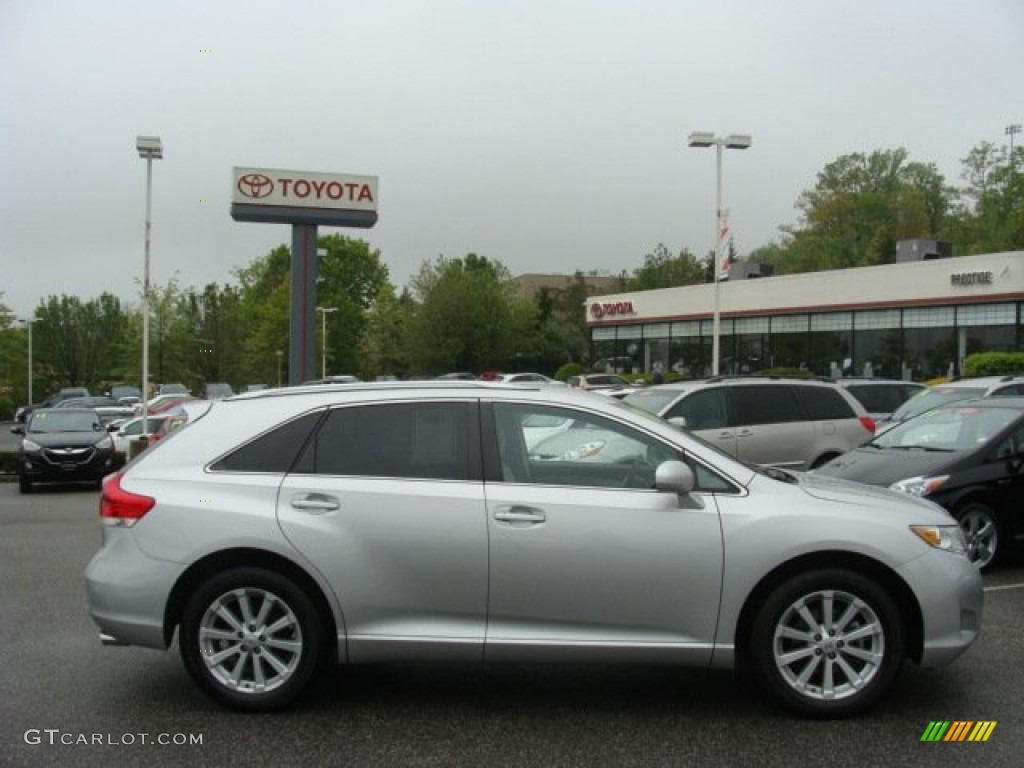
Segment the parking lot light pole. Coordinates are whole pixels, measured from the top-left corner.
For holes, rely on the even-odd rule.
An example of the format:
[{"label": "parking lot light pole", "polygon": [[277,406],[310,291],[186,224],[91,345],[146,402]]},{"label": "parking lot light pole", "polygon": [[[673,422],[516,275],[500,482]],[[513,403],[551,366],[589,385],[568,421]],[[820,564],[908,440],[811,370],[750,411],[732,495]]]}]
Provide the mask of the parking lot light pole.
[{"label": "parking lot light pole", "polygon": [[31,405],[33,402],[33,361],[32,318],[18,320],[26,327],[27,333],[27,398],[28,396],[27,404]]},{"label": "parking lot light pole", "polygon": [[150,275],[151,217],[152,175],[152,160],[162,158],[162,143],[160,137],[150,136],[138,136],[136,141],[138,154],[147,161],[146,207],[145,216],[145,240],[142,308],[143,320],[142,359],[142,424],[141,437],[144,442],[148,440],[149,431],[148,426],[149,340],[149,309]]},{"label": "parking lot light pole", "polygon": [[280,350],[276,350],[277,364],[277,387],[281,389],[282,383],[282,366],[284,351],[279,349]]},{"label": "parking lot light pole", "polygon": [[724,137],[715,136],[712,132],[693,132],[688,139],[688,147],[704,148],[712,146],[716,146],[716,201],[714,262],[713,337],[712,360],[712,375],[718,376],[720,365],[720,288],[721,258],[722,201],[722,147],[733,149],[746,149],[751,146],[752,140],[750,135],[731,134]]},{"label": "parking lot light pole", "polygon": [[321,307],[317,306],[316,310],[321,313],[322,321],[322,370],[321,377],[326,379],[326,347],[327,343],[326,330],[326,314],[338,311],[338,307]]}]

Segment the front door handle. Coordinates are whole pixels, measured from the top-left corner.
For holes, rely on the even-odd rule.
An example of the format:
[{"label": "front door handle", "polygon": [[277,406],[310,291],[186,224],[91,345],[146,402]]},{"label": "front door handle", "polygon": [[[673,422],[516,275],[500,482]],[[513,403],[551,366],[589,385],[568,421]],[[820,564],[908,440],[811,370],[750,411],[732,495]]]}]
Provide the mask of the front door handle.
[{"label": "front door handle", "polygon": [[521,523],[534,524],[546,522],[546,515],[540,510],[523,506],[499,507],[494,514],[495,520],[511,523]]},{"label": "front door handle", "polygon": [[340,502],[336,497],[324,494],[313,493],[294,496],[291,502],[293,508],[305,510],[314,513],[321,513],[336,510],[340,508]]}]

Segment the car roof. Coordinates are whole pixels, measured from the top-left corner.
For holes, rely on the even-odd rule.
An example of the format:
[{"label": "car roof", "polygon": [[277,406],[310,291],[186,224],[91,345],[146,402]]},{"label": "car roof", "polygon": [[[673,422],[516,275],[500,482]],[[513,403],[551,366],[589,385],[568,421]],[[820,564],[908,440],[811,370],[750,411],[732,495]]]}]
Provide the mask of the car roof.
[{"label": "car roof", "polygon": [[939,410],[963,408],[965,407],[990,409],[1007,408],[1015,410],[1024,410],[1024,396],[1010,396],[1006,397],[973,397],[969,399],[958,400],[942,404],[932,410]]}]

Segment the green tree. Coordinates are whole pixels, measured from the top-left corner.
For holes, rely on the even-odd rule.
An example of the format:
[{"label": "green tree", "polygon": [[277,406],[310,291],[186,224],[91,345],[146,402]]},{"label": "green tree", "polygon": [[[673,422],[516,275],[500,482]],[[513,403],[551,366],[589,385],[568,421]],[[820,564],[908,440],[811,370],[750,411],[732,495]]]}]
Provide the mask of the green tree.
[{"label": "green tree", "polygon": [[628,290],[646,290],[691,285],[705,282],[706,267],[697,260],[695,256],[686,249],[681,249],[678,255],[674,256],[664,244],[658,243],[653,252],[644,256],[644,264],[633,271],[633,276],[628,281]]},{"label": "green tree", "polygon": [[957,244],[957,250],[964,255],[1024,249],[1024,175],[1019,170],[1024,154],[1024,148],[1016,147],[1012,159],[1006,147],[998,147],[988,142],[983,142],[971,150],[962,161],[962,177],[967,183],[961,191],[960,203],[949,229],[949,238]]},{"label": "green tree", "polygon": [[406,352],[413,374],[433,374],[457,370],[480,371],[504,366],[515,359],[514,340],[534,318],[513,299],[509,271],[500,263],[472,253],[461,259],[439,257],[432,262],[424,262],[410,284],[413,295],[418,302],[406,340]]},{"label": "green tree", "polygon": [[77,297],[65,295],[48,297],[36,310],[33,328],[35,354],[40,361],[40,380],[44,387],[52,388],[63,385],[96,387],[99,383],[108,380],[117,367],[116,352],[125,327],[125,315],[119,299],[111,294],[105,293],[99,297],[84,302]]}]

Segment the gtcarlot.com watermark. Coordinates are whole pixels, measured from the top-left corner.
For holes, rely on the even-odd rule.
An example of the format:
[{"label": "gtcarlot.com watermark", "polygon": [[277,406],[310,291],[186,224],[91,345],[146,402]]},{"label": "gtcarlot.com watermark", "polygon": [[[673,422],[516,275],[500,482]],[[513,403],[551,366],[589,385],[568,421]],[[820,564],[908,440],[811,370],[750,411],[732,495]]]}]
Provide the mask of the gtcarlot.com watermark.
[{"label": "gtcarlot.com watermark", "polygon": [[27,745],[71,745],[94,746],[124,746],[147,745],[178,746],[194,746],[203,744],[203,734],[183,733],[160,733],[154,734],[146,732],[134,733],[91,733],[64,731],[57,729],[29,729],[24,732],[23,739]]}]

